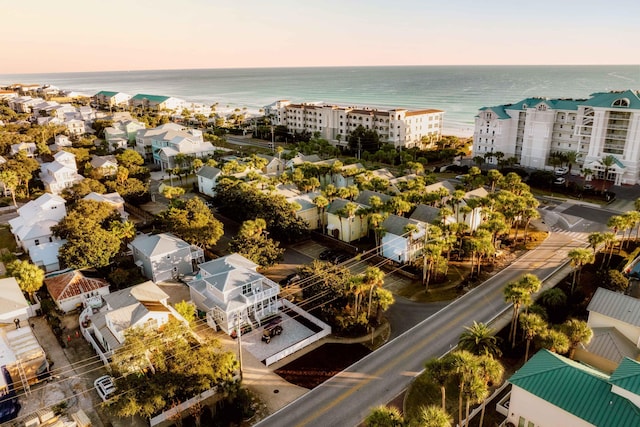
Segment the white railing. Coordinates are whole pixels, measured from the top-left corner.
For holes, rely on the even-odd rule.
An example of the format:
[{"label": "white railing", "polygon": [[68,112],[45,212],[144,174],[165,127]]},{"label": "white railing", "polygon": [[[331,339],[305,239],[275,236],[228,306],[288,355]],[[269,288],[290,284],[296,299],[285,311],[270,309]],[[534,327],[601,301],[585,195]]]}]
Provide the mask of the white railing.
[{"label": "white railing", "polygon": [[217,387],[214,387],[208,390],[207,390],[200,394],[165,411],[154,417],[150,418],[149,423],[151,427],[153,427],[165,421],[174,419],[182,413],[191,407],[200,402],[214,395],[217,391]]}]

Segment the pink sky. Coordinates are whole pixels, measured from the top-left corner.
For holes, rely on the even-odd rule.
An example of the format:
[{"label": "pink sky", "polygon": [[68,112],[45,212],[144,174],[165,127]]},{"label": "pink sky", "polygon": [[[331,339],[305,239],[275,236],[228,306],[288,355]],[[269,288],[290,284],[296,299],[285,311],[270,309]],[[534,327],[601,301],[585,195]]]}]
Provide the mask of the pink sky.
[{"label": "pink sky", "polygon": [[378,0],[326,0],[313,2],[294,0],[224,2],[216,0],[147,0],[98,2],[89,0],[65,0],[61,2],[33,0],[7,3],[2,7],[3,23],[0,27],[0,74],[39,73],[81,71],[250,67],[395,65],[542,64],[636,64],[640,31],[634,21],[640,14],[639,2],[619,0],[611,10],[596,0],[518,2],[498,0],[441,2],[413,0],[394,2]]}]

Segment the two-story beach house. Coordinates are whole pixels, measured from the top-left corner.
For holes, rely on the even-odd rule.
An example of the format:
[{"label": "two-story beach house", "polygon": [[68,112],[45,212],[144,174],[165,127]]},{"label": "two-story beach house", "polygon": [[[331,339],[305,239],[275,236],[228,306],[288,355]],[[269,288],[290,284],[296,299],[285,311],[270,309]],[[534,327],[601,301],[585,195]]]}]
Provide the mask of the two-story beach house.
[{"label": "two-story beach house", "polygon": [[113,352],[122,346],[125,341],[125,333],[128,329],[138,327],[147,327],[156,329],[167,323],[172,317],[182,322],[186,322],[183,317],[168,304],[169,296],[153,282],[149,281],[138,285],[102,296],[104,303],[97,313],[95,307],[88,306],[81,314],[79,319],[82,333],[100,357],[104,364],[108,364]]},{"label": "two-story beach house", "polygon": [[78,174],[75,155],[66,151],[59,151],[54,156],[54,161],[49,163],[42,163],[40,176],[46,191],[55,194],[60,194],[66,188],[70,188],[76,183],[84,179],[82,175]]},{"label": "two-story beach house", "polygon": [[204,253],[202,249],[188,243],[169,233],[151,235],[140,235],[129,245],[132,250],[135,264],[140,268],[143,275],[154,282],[166,281],[179,278],[193,273],[197,264],[204,261]]},{"label": "two-story beach house", "polygon": [[228,333],[248,325],[254,328],[260,326],[261,320],[278,313],[278,301],[279,285],[256,271],[258,265],[238,254],[233,254],[198,265],[200,270],[195,280],[189,282],[191,299],[199,309],[206,313],[208,324],[213,327],[218,327]]}]

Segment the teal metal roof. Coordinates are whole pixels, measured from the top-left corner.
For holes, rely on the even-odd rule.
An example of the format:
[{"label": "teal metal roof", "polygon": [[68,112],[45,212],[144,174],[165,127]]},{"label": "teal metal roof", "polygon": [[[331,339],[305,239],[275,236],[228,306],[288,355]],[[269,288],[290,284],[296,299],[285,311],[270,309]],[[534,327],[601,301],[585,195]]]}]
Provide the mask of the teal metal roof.
[{"label": "teal metal roof", "polygon": [[93,96],[97,96],[102,95],[108,97],[112,97],[116,95],[117,95],[118,92],[108,91],[101,91],[97,93]]},{"label": "teal metal roof", "polygon": [[507,113],[506,113],[504,104],[499,106],[489,107],[484,107],[480,108],[480,112],[481,111],[489,110],[493,112],[497,115],[499,119],[509,119],[512,117]]},{"label": "teal metal roof", "polygon": [[617,368],[612,374],[610,378],[610,383],[640,396],[640,363],[628,358],[624,358]]},{"label": "teal metal roof", "polygon": [[[628,400],[616,394],[611,392],[612,385],[608,376],[598,371],[556,354],[543,349],[534,356],[518,371],[509,380],[512,384],[529,392],[557,407],[596,426],[603,427],[622,427],[640,425],[640,409]],[[623,373],[636,370],[625,366],[619,375],[619,381],[632,388],[634,393],[638,388],[640,381],[632,377],[627,380]]]},{"label": "teal metal roof", "polygon": [[[637,91],[629,90],[624,91],[600,92],[591,94],[591,98],[581,104],[587,106],[609,108],[634,109],[640,109],[640,96]],[[616,100],[627,100],[629,104],[628,107],[614,107],[613,105]]]},{"label": "teal metal roof", "polygon": [[170,98],[171,97],[165,96],[152,95],[144,94],[137,94],[131,98],[134,100],[143,100],[145,99],[152,102],[162,103],[163,102]]}]

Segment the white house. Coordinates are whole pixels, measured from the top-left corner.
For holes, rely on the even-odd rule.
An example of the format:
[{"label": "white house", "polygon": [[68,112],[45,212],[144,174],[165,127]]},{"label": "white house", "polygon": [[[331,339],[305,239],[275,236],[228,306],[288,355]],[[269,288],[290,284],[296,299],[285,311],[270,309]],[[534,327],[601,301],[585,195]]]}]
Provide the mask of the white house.
[{"label": "white house", "polygon": [[97,172],[100,176],[105,177],[115,176],[117,172],[118,168],[118,163],[114,155],[108,155],[106,156],[95,156],[91,159],[90,164],[93,169],[93,171]]},{"label": "white house", "polygon": [[508,404],[506,425],[521,426],[562,427],[566,426],[579,427],[595,426],[603,427],[635,426],[640,424],[640,364],[628,358],[624,359],[616,371],[609,375],[587,366],[543,349],[537,353],[508,380],[512,385]]},{"label": "white house", "polygon": [[30,305],[23,293],[14,277],[9,277],[7,278],[0,279],[0,324],[7,324],[13,327],[15,318],[21,321],[26,321],[31,315],[29,308]]},{"label": "white house", "polygon": [[36,144],[32,142],[21,142],[23,143],[11,144],[10,155],[13,156],[20,152],[24,152],[28,158],[34,158],[36,151]]},{"label": "white house", "polygon": [[87,133],[87,129],[83,120],[75,119],[67,120],[63,123],[67,128],[68,133],[71,135],[80,136]]},{"label": "white house", "polygon": [[84,179],[82,175],[78,174],[75,157],[72,153],[64,151],[59,151],[54,156],[54,161],[49,163],[42,163],[40,176],[47,191],[54,194],[60,194],[66,188],[70,188],[76,183]]},{"label": "white house", "polygon": [[204,261],[204,254],[203,250],[182,240],[170,233],[163,233],[152,235],[140,235],[129,245],[132,250],[135,263],[141,270],[144,276],[155,282],[177,279],[182,276],[192,274],[197,264]]},{"label": "white house", "polygon": [[68,136],[67,136],[63,134],[60,134],[55,136],[54,141],[55,139],[54,145],[52,148],[56,150],[60,150],[63,147],[68,147],[72,146],[72,143]]},{"label": "white house", "polygon": [[203,194],[213,197],[215,196],[215,188],[217,184],[217,180],[222,173],[220,169],[211,166],[205,165],[200,168],[196,174],[198,182],[198,191]]},{"label": "white house", "polygon": [[[424,246],[425,224],[421,222],[392,214],[387,217],[381,225],[385,232],[381,240],[381,249],[380,254],[384,257],[399,263],[407,263],[415,260],[422,251]],[[406,231],[409,225],[415,226],[417,230],[410,233]]]},{"label": "white house", "polygon": [[184,323],[185,319],[168,304],[168,295],[152,282],[148,281],[138,285],[109,294],[103,295],[104,304],[96,313],[94,307],[88,306],[81,314],[79,319],[83,335],[92,346],[100,357],[104,364],[107,364],[114,351],[121,347],[125,341],[125,333],[129,328],[140,327],[150,327],[156,329],[167,323],[172,317]]},{"label": "white house", "polygon": [[33,264],[39,266],[47,273],[57,271],[61,268],[58,256],[60,248],[67,242],[66,238],[61,240],[55,240],[51,242],[40,243],[39,245],[31,246],[29,249],[29,256]]},{"label": "white house", "polygon": [[55,225],[66,216],[65,200],[59,196],[48,193],[45,193],[37,199],[29,202],[24,205],[17,210],[18,217],[9,220],[9,225],[18,245],[25,251],[29,252],[31,247],[56,240],[51,231],[51,227]]},{"label": "white house", "polygon": [[211,142],[204,141],[201,130],[191,129],[184,131],[188,135],[177,135],[169,140],[156,138],[152,140],[152,150],[154,163],[160,166],[162,170],[173,168],[179,166],[177,159],[179,155],[182,155],[194,158],[203,158],[214,154],[215,148]]},{"label": "white house", "polygon": [[56,274],[45,278],[44,283],[49,293],[59,309],[66,313],[76,309],[91,306],[98,308],[102,306],[102,296],[109,294],[109,284],[105,279],[88,277],[84,275],[82,271],[74,270],[60,274]]},{"label": "white house", "polygon": [[622,360],[626,357],[636,360],[640,357],[640,300],[632,297],[598,287],[587,308],[589,315],[587,323],[593,332],[593,338],[587,346],[581,345],[576,349],[575,358],[596,367],[601,370],[607,372],[613,372]]},{"label": "white house", "polygon": [[198,265],[200,270],[195,280],[189,282],[191,299],[199,309],[207,313],[207,321],[213,327],[214,323],[227,333],[249,324],[254,328],[260,326],[261,320],[278,312],[277,300],[280,286],[256,271],[258,265],[238,254],[233,254]]},{"label": "white house", "polygon": [[185,137],[183,138],[195,137],[191,133],[187,132],[183,126],[173,123],[167,123],[152,129],[141,129],[136,132],[135,143],[135,149],[141,156],[149,161],[153,161],[154,155],[152,148],[155,140],[155,146],[162,146],[162,142],[166,143],[172,140],[176,137]]},{"label": "white house", "polygon": [[91,192],[82,199],[89,200],[93,200],[99,202],[104,202],[110,205],[118,211],[123,221],[126,221],[130,215],[125,211],[125,203],[124,199],[120,196],[118,192],[102,194]]}]

